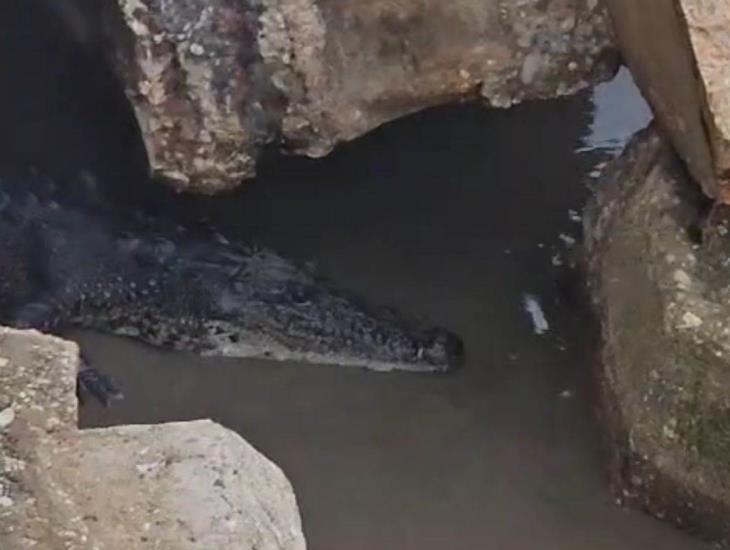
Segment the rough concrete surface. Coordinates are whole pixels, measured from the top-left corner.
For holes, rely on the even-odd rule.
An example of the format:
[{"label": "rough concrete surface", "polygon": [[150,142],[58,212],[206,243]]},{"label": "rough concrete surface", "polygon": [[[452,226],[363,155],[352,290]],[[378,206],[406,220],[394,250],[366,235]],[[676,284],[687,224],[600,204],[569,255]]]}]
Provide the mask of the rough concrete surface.
[{"label": "rough concrete surface", "polygon": [[292,487],[281,470],[234,433],[208,420],[145,426],[129,426],[79,431],[76,426],[75,376],[79,361],[76,344],[32,331],[18,331],[0,327],[0,549],[9,550],[26,548],[61,549],[224,549],[293,550],[306,548]]},{"label": "rough concrete surface", "polygon": [[702,197],[665,140],[652,127],[633,140],[621,157],[608,166],[597,197],[586,213],[586,251],[590,290],[601,327],[599,374],[603,420],[608,428],[612,478],[619,497],[626,503],[640,506],[689,530],[725,544],[730,540],[730,310],[730,227],[721,224],[701,245],[695,241]]},{"label": "rough concrete surface", "polygon": [[694,179],[700,184],[707,195],[728,204],[730,200],[730,70],[726,61],[730,56],[730,6],[726,0],[641,0],[606,0],[613,21],[618,43],[640,87],[656,114],[659,121],[688,167]]},{"label": "rough concrete surface", "polygon": [[106,40],[141,125],[153,170],[179,189],[209,193],[239,185],[242,178],[254,176],[255,162],[264,144],[282,139],[289,150],[314,156],[325,155],[339,142],[355,138],[388,120],[443,102],[482,96],[488,105],[506,107],[522,100],[567,94],[613,75],[616,58],[607,12],[599,0],[373,0],[245,0],[233,3],[227,0],[119,0],[120,13],[106,13]]}]

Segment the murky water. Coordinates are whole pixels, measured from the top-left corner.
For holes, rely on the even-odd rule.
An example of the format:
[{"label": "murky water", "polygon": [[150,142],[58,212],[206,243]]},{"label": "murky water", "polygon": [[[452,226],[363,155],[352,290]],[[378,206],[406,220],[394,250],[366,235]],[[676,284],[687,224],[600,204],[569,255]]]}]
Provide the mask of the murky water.
[{"label": "murky water", "polygon": [[[460,371],[446,376],[373,373],[345,368],[240,360],[208,359],[150,348],[124,339],[74,332],[93,362],[116,378],[128,397],[106,411],[92,404],[81,410],[83,427],[212,417],[240,433],[284,469],[296,488],[309,544],[313,550],[648,549],[689,550],[706,546],[640,513],[624,511],[614,506],[603,479],[598,429],[592,419],[586,317],[560,293],[567,246],[580,230],[575,218],[588,193],[583,177],[593,170],[597,154],[575,152],[602,144],[610,148],[632,128],[643,124],[646,112],[622,74],[615,86],[601,88],[596,121],[590,95],[492,112],[470,105],[432,110],[389,125],[319,161],[270,157],[259,179],[234,195],[199,208],[222,223],[228,234],[262,242],[302,261],[314,261],[323,273],[374,302],[391,305],[457,331],[465,341],[468,361]],[[129,138],[115,132],[119,121],[101,98],[103,80],[68,51],[47,64],[40,61],[52,40],[40,41],[37,28],[8,24],[23,11],[5,6],[2,20],[9,26],[0,66],[5,83],[0,98],[4,125],[0,141],[0,166],[10,172],[34,165],[64,174],[90,167],[104,177],[124,179],[129,173]],[[538,336],[523,303],[527,293],[538,300],[550,329]]]},{"label": "murky water", "polygon": [[[285,469],[296,489],[312,549],[645,549],[651,546],[684,549],[701,546],[648,517],[615,508],[602,477],[597,428],[591,419],[585,316],[562,299],[558,290],[566,244],[580,229],[569,211],[579,210],[588,192],[582,177],[592,169],[592,157],[574,153],[585,143],[592,117],[588,94],[572,99],[524,106],[509,112],[489,112],[473,106],[443,108],[394,123],[320,161],[274,158],[264,167],[260,179],[239,193],[205,209],[232,234],[257,240],[304,261],[313,259],[324,273],[374,302],[392,305],[446,326],[464,337],[468,357],[464,369],[450,376],[369,373],[350,369],[252,361],[207,359],[156,350],[114,338],[86,335],[79,337],[92,359],[122,383],[129,399],[107,411],[92,406],[83,411],[82,424],[92,426],[211,417],[239,432]],[[527,292],[539,300],[550,328],[546,335],[536,335],[522,302]]]}]

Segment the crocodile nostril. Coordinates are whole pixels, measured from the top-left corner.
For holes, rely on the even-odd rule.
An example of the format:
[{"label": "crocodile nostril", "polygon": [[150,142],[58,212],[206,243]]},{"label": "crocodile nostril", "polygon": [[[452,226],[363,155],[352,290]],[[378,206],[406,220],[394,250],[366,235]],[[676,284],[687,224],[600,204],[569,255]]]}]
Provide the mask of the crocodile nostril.
[{"label": "crocodile nostril", "polygon": [[424,349],[424,355],[426,360],[433,365],[440,371],[449,371],[459,367],[463,363],[464,355],[464,348],[463,343],[459,337],[443,329],[435,329],[431,333],[428,341]]}]

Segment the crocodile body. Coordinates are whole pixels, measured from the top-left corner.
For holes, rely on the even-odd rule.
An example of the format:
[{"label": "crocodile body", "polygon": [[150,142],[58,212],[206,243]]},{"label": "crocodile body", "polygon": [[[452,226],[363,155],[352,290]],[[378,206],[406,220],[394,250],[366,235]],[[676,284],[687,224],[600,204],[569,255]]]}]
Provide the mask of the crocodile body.
[{"label": "crocodile body", "polygon": [[415,327],[394,315],[372,309],[327,284],[272,251],[229,241],[213,231],[202,231],[135,212],[118,212],[113,208],[94,208],[60,197],[56,191],[46,191],[43,182],[32,180],[15,182],[0,181],[0,324],[57,332],[68,326],[79,326],[133,337],[151,344],[212,355],[253,357],[358,366],[378,370],[447,371],[461,362],[461,342],[444,329]]}]

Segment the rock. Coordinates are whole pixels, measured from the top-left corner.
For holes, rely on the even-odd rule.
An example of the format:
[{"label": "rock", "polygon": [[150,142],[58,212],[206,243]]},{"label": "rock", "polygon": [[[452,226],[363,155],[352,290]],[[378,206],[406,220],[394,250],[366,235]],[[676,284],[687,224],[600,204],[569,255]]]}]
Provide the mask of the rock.
[{"label": "rock", "polygon": [[730,80],[726,61],[730,56],[730,11],[725,0],[678,0],[674,2],[659,0],[606,0],[613,20],[618,41],[639,86],[656,113],[658,119],[695,179],[709,196],[730,205]]},{"label": "rock", "polygon": [[712,242],[699,245],[692,242],[689,229],[698,222],[701,197],[665,139],[652,127],[635,137],[621,157],[608,166],[597,196],[585,214],[586,268],[592,300],[600,325],[599,379],[602,418],[607,428],[613,483],[619,500],[645,509],[684,528],[725,544],[730,541],[730,285],[727,234],[714,236]]},{"label": "rock", "polygon": [[11,424],[15,418],[15,414],[13,408],[10,406],[0,411],[0,430],[7,428]]},{"label": "rock", "polygon": [[339,142],[353,139],[390,120],[427,107],[461,99],[482,97],[488,105],[506,107],[523,100],[568,94],[613,74],[616,59],[607,12],[597,1],[491,0],[386,0],[329,2],[322,0],[186,0],[172,3],[158,0],[119,0],[120,11],[104,13],[105,39],[142,128],[153,171],[179,189],[208,193],[236,186],[243,179],[254,175],[256,160],[265,144],[282,139],[289,150],[313,156],[325,155]]},{"label": "rock", "polygon": [[73,548],[145,549],[150,548],[196,548],[298,550],[306,547],[293,489],[281,470],[233,432],[209,420],[145,426],[127,426],[79,431],[76,426],[75,377],[79,362],[76,344],[35,332],[0,328],[0,352],[9,362],[0,371],[0,403],[13,402],[14,419],[0,433],[0,546],[5,550],[36,547],[51,550]]},{"label": "rock", "polygon": [[730,55],[730,10],[726,0],[680,0],[678,4],[681,15],[689,30],[689,35],[701,82],[700,89],[703,93],[702,111],[710,146],[719,188],[719,197],[725,204],[730,204],[730,71],[727,66]]},{"label": "rock", "polygon": [[[148,426],[127,426],[82,431],[81,437],[64,440],[62,446],[53,449],[52,472],[48,474],[58,486],[71,488],[89,538],[101,547],[198,549],[203,548],[281,550],[302,550],[306,547],[293,490],[281,470],[233,432],[209,420]],[[55,492],[48,495],[49,501],[59,506],[62,493]]]},{"label": "rock", "polygon": [[0,434],[0,495],[9,506],[0,507],[0,548],[11,550],[35,547],[52,549],[69,548],[88,548],[82,545],[70,546],[73,541],[80,542],[85,535],[77,526],[64,504],[56,510],[46,508],[47,501],[39,497],[40,491],[53,491],[56,487],[45,487],[46,476],[42,465],[37,462],[39,446],[48,441],[56,441],[60,434],[49,433],[46,428],[49,422],[70,432],[77,423],[77,406],[75,392],[75,376],[78,365],[78,349],[75,344],[33,331],[21,331],[0,327],[0,354],[8,361],[0,371],[0,404],[13,403],[14,419]]}]

